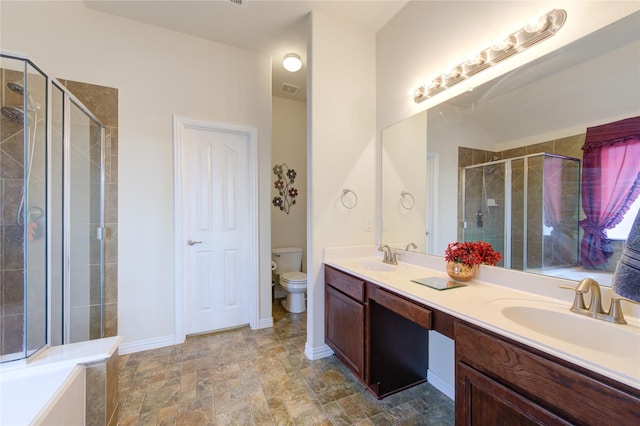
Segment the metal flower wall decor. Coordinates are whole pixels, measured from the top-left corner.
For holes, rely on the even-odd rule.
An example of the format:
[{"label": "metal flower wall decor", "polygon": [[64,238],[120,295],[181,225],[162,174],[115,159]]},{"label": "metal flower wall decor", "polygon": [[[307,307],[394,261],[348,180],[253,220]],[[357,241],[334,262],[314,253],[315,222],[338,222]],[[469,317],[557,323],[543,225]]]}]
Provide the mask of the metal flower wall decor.
[{"label": "metal flower wall decor", "polygon": [[298,195],[298,190],[292,186],[295,180],[297,174],[295,170],[289,168],[284,162],[283,164],[273,166],[273,172],[277,178],[274,184],[280,195],[275,197],[272,202],[274,206],[279,208],[279,209],[287,214],[289,214],[292,205],[296,203],[295,199]]}]

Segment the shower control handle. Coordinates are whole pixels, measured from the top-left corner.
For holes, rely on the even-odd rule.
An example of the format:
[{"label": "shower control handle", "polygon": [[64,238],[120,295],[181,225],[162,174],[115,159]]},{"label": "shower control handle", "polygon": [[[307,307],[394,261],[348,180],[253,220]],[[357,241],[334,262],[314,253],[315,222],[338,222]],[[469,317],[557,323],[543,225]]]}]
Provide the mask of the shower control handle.
[{"label": "shower control handle", "polygon": [[188,245],[192,246],[196,244],[201,244],[204,242],[202,241],[198,241],[190,239],[187,242]]}]

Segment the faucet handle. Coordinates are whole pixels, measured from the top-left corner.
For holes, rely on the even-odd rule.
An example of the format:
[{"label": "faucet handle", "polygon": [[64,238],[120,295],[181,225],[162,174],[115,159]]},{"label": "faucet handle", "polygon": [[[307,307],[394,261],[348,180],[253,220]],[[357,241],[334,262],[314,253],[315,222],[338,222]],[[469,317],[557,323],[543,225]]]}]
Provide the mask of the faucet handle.
[{"label": "faucet handle", "polygon": [[574,290],[577,288],[572,286],[560,284],[557,286],[562,289],[573,290]]},{"label": "faucet handle", "polygon": [[609,311],[607,314],[607,320],[616,324],[627,324],[627,322],[624,318],[623,312],[621,308],[620,301],[624,300],[633,303],[638,304],[640,303],[628,298],[614,294],[611,298],[611,303]]},{"label": "faucet handle", "polygon": [[615,294],[611,297],[612,301],[615,300],[618,302],[623,300],[628,302],[636,304],[640,304],[640,302],[636,301],[620,295],[613,293]]},{"label": "faucet handle", "polygon": [[585,304],[583,296],[583,292],[577,290],[577,287],[573,287],[568,285],[561,285],[561,284],[557,286],[562,289],[570,290],[575,291],[575,295],[572,307],[571,307],[570,311],[586,310],[587,308]]}]

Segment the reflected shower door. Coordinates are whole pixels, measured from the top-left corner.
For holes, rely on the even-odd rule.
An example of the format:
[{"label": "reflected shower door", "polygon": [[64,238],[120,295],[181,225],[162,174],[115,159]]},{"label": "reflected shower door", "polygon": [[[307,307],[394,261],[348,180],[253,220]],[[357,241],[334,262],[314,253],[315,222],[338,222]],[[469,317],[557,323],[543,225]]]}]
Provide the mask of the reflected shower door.
[{"label": "reflected shower door", "polygon": [[511,194],[510,217],[510,238],[509,267],[513,269],[524,270],[527,264],[526,260],[527,256],[526,244],[527,238],[527,191],[528,187],[527,182],[526,163],[524,158],[518,158],[511,161]]},{"label": "reflected shower door", "polygon": [[[464,218],[463,241],[485,241],[491,243],[495,250],[504,253],[505,247],[505,207],[508,200],[505,193],[505,181],[506,171],[505,162],[498,162],[485,165],[471,166],[464,169],[464,188],[463,211]],[[503,260],[498,265],[503,266]]]},{"label": "reflected shower door", "polygon": [[71,101],[70,112],[69,144],[67,149],[68,167],[67,171],[69,184],[66,202],[68,206],[68,239],[66,286],[65,297],[68,316],[65,328],[66,333],[65,344],[99,338],[103,336],[103,301],[104,297],[103,284],[103,206],[102,175],[103,163],[102,128]]}]

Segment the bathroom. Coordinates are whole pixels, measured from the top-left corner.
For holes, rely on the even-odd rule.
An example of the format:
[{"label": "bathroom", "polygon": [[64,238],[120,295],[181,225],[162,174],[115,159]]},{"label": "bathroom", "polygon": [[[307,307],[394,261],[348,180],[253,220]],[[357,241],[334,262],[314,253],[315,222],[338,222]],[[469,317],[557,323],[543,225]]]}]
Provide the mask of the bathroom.
[{"label": "bathroom", "polygon": [[[271,248],[290,243],[285,241],[276,243],[271,236],[274,217],[286,220],[303,205],[296,203],[289,216],[273,208],[273,165],[284,163],[301,172],[305,165],[276,158],[269,114],[265,114],[271,104],[270,58],[97,11],[80,2],[56,5],[2,2],[2,48],[29,53],[53,75],[119,89],[118,179],[118,333],[125,337],[122,349],[131,351],[163,347],[175,343],[173,219],[171,115],[176,114],[252,124],[265,136],[261,138],[259,167],[260,193],[269,195],[260,206],[260,292],[257,317],[266,321],[271,317]],[[481,9],[471,4],[461,8],[441,2],[433,5],[433,12],[425,17],[424,5],[414,4],[415,18],[397,41],[389,28],[375,36],[325,14],[313,17],[312,46],[316,55],[309,71],[313,79],[306,141],[308,186],[300,195],[314,194],[307,215],[304,269],[309,277],[307,354],[311,359],[325,356],[323,299],[321,266],[323,247],[369,244],[376,242],[378,200],[377,139],[381,129],[428,107],[429,102],[417,106],[406,92],[426,75],[435,74],[477,45],[477,40],[493,40],[497,29],[508,31],[530,16],[559,6],[551,3],[488,3]],[[485,80],[557,48],[639,9],[635,2],[618,2],[615,7],[592,2],[566,4],[569,20],[558,36],[476,78]],[[347,211],[339,206],[339,197],[345,187],[358,193],[358,208]],[[23,37],[24,25],[35,16],[51,17],[29,29],[29,37]],[[207,77],[208,69],[226,70],[224,83]],[[487,16],[482,25],[477,24],[477,15]],[[60,22],[66,23],[67,30],[60,32]],[[450,17],[444,25],[438,16]],[[186,76],[174,85],[176,76]],[[450,41],[442,48],[443,37]],[[464,88],[454,88],[450,96]],[[66,46],[56,50],[50,45]]]}]

